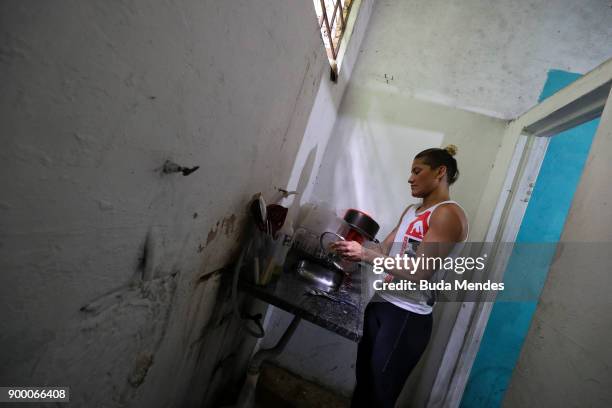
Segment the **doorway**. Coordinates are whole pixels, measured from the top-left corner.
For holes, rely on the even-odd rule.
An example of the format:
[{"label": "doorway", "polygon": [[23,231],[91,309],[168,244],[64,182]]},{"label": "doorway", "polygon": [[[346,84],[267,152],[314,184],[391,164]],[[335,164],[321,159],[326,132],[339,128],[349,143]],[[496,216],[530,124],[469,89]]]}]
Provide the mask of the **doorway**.
[{"label": "doorway", "polygon": [[[461,401],[460,407],[500,407],[529,328],[555,252],[599,122],[597,118],[552,136],[525,136],[532,139],[532,150],[536,153],[531,160],[539,169],[525,175],[523,183],[527,183],[525,194],[517,199],[526,206],[514,243],[501,243],[513,246],[503,278],[507,288],[520,288],[523,293],[504,292],[493,305],[485,331]],[[581,75],[563,71],[553,70],[548,73],[548,77],[540,98],[540,102],[577,80]],[[538,149],[546,151],[542,158]],[[534,140],[541,137],[548,140]]]},{"label": "doorway", "polygon": [[[571,200],[582,171],[600,116],[609,97],[612,80],[612,60],[609,60],[584,76],[558,71],[551,71],[550,79],[541,96],[541,103],[510,123],[506,137],[514,138],[514,154],[488,229],[486,241],[494,244],[488,272],[492,279],[507,275],[508,280],[512,278],[512,271],[520,271],[521,257],[514,257],[513,248],[499,244],[505,242],[529,242],[539,230],[534,222],[540,221],[547,235],[538,235],[537,240],[548,240],[550,250],[548,256],[543,256],[530,285],[540,292],[559,237],[558,227],[563,226]],[[495,312],[493,302],[468,303],[462,304],[452,336],[427,405],[448,407],[467,406],[499,406],[515,365],[532,316],[537,302],[537,296],[531,303],[523,301],[521,310],[508,311],[501,305]],[[496,321],[508,322],[509,317],[514,319],[505,349],[499,349],[499,337],[494,339]],[[541,217],[543,211],[554,211],[554,218]],[[502,362],[498,357],[509,350],[510,357]],[[502,328],[496,333],[505,338]],[[487,358],[487,353],[494,356],[493,360]],[[566,177],[573,173],[573,181]]]}]

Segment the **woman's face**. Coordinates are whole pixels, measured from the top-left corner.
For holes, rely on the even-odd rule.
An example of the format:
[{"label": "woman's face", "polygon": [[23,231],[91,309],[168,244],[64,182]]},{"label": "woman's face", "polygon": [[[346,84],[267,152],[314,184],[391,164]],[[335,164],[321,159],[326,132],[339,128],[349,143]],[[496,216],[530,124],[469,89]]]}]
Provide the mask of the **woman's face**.
[{"label": "woman's face", "polygon": [[411,173],[408,181],[411,187],[412,196],[421,198],[425,197],[438,187],[439,183],[444,177],[445,167],[441,165],[438,169],[433,169],[427,164],[420,159],[414,159],[412,166]]}]

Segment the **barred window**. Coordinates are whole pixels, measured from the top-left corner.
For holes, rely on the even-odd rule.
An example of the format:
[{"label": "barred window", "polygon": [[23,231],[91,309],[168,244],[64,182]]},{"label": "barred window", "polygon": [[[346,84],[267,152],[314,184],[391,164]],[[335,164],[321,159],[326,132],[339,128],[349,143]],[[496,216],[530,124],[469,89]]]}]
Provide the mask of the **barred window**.
[{"label": "barred window", "polygon": [[353,3],[360,1],[358,0],[313,0],[323,41],[332,70],[332,80],[336,79],[338,74],[339,64],[341,56],[340,51],[346,48],[341,46],[344,35],[348,25],[349,17]]}]

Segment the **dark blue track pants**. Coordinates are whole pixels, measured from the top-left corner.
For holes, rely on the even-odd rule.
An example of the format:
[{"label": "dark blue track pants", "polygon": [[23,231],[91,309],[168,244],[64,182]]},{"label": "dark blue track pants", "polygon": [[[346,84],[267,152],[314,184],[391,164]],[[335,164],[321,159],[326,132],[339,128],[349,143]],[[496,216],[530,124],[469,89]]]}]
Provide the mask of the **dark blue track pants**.
[{"label": "dark blue track pants", "polygon": [[389,408],[393,407],[409,375],[421,357],[430,339],[433,321],[431,314],[423,315],[411,312],[394,305],[376,296],[366,307],[364,319],[364,333],[358,345],[356,368],[356,384],[351,403],[352,408],[362,407]]}]

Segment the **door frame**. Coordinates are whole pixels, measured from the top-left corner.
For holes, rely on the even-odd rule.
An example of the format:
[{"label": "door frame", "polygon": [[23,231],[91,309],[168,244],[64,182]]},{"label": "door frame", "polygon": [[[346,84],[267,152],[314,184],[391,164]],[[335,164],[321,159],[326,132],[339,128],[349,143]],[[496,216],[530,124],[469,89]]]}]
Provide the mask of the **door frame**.
[{"label": "door frame", "polygon": [[[492,249],[486,251],[489,256],[486,272],[489,279],[502,279],[512,251],[512,245],[501,245],[501,243],[515,242],[521,224],[551,136],[600,116],[605,106],[612,84],[612,58],[510,122],[503,137],[515,139],[513,154],[486,233],[485,243],[492,245]],[[426,407],[445,407],[454,408],[459,406],[493,306],[493,302],[462,302],[449,341],[445,350]]]}]

